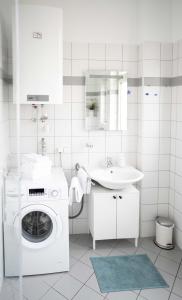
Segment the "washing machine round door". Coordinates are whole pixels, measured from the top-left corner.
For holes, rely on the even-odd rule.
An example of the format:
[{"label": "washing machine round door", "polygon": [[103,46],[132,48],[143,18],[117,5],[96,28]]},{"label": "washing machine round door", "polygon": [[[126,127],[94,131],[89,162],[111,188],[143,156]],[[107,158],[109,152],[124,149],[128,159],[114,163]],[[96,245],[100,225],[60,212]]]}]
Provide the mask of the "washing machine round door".
[{"label": "washing machine round door", "polygon": [[25,247],[36,249],[42,248],[47,246],[54,242],[62,232],[62,222],[60,217],[55,211],[48,207],[44,205],[38,205],[30,205],[25,207],[21,209],[21,213],[16,216],[14,223],[15,229],[18,235],[20,227],[21,225],[22,243]]}]

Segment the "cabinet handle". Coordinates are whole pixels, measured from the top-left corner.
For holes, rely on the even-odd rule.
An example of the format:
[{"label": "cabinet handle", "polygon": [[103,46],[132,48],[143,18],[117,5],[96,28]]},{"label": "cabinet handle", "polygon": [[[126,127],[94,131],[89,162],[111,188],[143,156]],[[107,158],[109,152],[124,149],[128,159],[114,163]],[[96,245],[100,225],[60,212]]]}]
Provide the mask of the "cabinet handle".
[{"label": "cabinet handle", "polygon": [[114,194],[113,198],[116,199],[116,196]]},{"label": "cabinet handle", "polygon": [[122,199],[122,196],[119,196],[119,199]]}]

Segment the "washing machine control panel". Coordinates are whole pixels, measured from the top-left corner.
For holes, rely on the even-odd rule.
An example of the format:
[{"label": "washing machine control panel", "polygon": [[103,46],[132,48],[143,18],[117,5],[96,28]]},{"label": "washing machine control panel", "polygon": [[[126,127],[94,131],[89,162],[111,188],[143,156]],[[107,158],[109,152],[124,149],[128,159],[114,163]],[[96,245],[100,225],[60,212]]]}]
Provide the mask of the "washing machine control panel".
[{"label": "washing machine control panel", "polygon": [[61,196],[61,190],[57,189],[53,189],[37,188],[30,188],[32,189],[28,189],[28,196],[31,197],[38,197],[42,196],[40,197],[53,198],[57,198]]}]

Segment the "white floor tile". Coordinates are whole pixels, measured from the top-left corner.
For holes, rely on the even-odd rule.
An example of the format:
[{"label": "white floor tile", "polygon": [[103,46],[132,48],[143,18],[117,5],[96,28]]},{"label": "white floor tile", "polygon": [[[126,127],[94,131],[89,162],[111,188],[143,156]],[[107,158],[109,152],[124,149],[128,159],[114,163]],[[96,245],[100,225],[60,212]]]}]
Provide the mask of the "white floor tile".
[{"label": "white floor tile", "polygon": [[112,300],[132,300],[137,299],[137,294],[133,293],[135,292],[127,291],[120,291],[122,292],[117,292],[109,293],[107,297],[107,299]]},{"label": "white floor tile", "polygon": [[50,286],[52,286],[58,281],[59,281],[62,276],[64,276],[65,273],[56,273],[52,274],[48,274],[42,275],[40,276],[43,282]]},{"label": "white floor tile", "polygon": [[182,298],[172,293],[169,299],[170,300],[181,300]]},{"label": "white floor tile", "polygon": [[144,249],[141,247],[139,247],[136,252],[136,254],[146,254],[154,264],[155,260],[156,262],[157,254],[151,251]]},{"label": "white floor tile", "polygon": [[181,264],[178,272],[177,277],[182,278],[182,264]]},{"label": "white floor tile", "polygon": [[149,300],[168,300],[170,293],[170,292],[165,289],[144,289],[146,290],[142,290],[140,294],[143,297]]},{"label": "white floor tile", "polygon": [[82,283],[71,276],[69,275],[67,275],[62,278],[55,284],[54,289],[61,293],[64,296],[68,299],[72,299],[82,286],[83,285]]},{"label": "white floor tile", "polygon": [[66,298],[62,295],[53,289],[50,289],[46,295],[45,295],[40,299],[43,300],[66,300]]},{"label": "white floor tile", "polygon": [[141,247],[146,250],[148,250],[157,254],[159,254],[161,250],[161,249],[154,244],[153,239],[152,239],[145,238],[141,240]]},{"label": "white floor tile", "polygon": [[172,292],[177,295],[181,297],[182,297],[182,279],[180,279],[176,278]]},{"label": "white floor tile", "polygon": [[100,290],[95,274],[93,274],[86,283],[86,285],[94,290],[98,293],[102,295],[102,296],[106,296],[108,294],[106,293],[102,293]]},{"label": "white floor tile", "polygon": [[156,261],[155,266],[168,273],[174,276],[175,276],[178,270],[178,268],[179,264],[171,260],[168,260],[168,259],[161,256],[159,256]]},{"label": "white floor tile", "polygon": [[172,289],[175,278],[174,276],[170,274],[165,272],[158,268],[158,270],[166,282],[169,286],[170,287],[166,289],[170,291],[172,290],[170,289]]},{"label": "white floor tile", "polygon": [[74,298],[74,300],[103,300],[104,298],[100,295],[88,287],[86,286],[84,286],[78,293]]},{"label": "white floor tile", "polygon": [[86,254],[81,257],[80,261],[86,264],[90,267],[92,268],[92,264],[90,260],[90,257],[95,257],[102,256],[95,251],[91,250],[89,250]]},{"label": "white floor tile", "polygon": [[31,276],[27,277],[24,277],[23,280],[23,295],[29,299],[30,300],[39,300],[50,288],[47,284],[43,282],[41,278],[37,276]]},{"label": "white floor tile", "polygon": [[176,261],[177,263],[181,263],[180,262],[182,258],[182,251],[178,248],[176,248],[169,251],[170,250],[161,250],[161,251],[160,255],[172,260]]},{"label": "white floor tile", "polygon": [[86,282],[93,273],[94,272],[92,268],[91,268],[85,264],[81,262],[77,262],[72,268],[70,272],[70,274],[76,278],[77,279],[84,283]]},{"label": "white floor tile", "polygon": [[79,259],[88,251],[88,247],[83,247],[78,245],[74,243],[70,243],[70,256],[75,257],[73,258]]}]

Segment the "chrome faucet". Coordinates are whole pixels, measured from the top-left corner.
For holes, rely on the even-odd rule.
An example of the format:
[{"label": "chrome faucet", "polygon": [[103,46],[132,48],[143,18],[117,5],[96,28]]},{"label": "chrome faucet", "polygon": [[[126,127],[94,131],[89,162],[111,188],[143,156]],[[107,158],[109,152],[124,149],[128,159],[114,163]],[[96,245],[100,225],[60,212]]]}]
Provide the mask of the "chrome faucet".
[{"label": "chrome faucet", "polygon": [[111,157],[106,157],[106,167],[109,168],[113,166],[112,159]]}]

